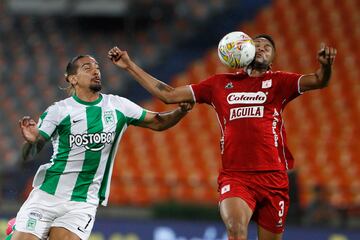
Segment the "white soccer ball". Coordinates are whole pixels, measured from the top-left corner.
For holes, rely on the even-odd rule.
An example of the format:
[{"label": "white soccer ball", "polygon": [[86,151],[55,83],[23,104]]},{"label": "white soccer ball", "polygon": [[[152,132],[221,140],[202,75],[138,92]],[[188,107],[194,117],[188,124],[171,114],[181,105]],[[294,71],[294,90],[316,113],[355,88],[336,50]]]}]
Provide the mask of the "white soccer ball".
[{"label": "white soccer ball", "polygon": [[239,31],[235,31],[227,34],[223,37],[219,43],[218,48],[218,55],[222,63],[231,68],[241,68],[245,67],[250,64],[253,60],[255,56],[255,51],[256,51],[254,43],[252,39],[248,35],[244,33]]}]

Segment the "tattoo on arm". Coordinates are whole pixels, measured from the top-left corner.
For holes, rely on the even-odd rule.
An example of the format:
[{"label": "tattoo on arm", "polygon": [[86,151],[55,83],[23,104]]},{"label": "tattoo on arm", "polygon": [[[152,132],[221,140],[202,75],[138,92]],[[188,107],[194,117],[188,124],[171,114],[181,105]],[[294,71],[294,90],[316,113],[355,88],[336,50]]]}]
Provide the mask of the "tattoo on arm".
[{"label": "tattoo on arm", "polygon": [[161,91],[165,91],[169,92],[173,90],[173,89],[175,89],[170,86],[162,82],[158,82],[156,86],[156,88],[160,90]]}]

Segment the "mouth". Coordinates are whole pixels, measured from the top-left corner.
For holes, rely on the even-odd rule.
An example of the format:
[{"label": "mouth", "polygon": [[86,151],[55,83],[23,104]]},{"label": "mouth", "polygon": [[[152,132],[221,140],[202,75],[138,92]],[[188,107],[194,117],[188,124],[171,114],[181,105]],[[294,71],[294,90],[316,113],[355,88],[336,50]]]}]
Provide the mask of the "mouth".
[{"label": "mouth", "polygon": [[96,83],[101,84],[101,80],[100,77],[97,76],[97,77],[92,78],[92,81]]}]

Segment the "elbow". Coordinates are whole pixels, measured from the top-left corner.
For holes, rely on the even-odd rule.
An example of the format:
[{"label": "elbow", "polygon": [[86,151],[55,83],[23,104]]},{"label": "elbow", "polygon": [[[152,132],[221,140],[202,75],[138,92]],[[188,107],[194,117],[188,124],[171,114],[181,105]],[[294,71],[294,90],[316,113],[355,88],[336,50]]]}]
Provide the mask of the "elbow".
[{"label": "elbow", "polygon": [[163,131],[167,129],[165,125],[164,125],[159,122],[154,124],[150,127],[150,128],[155,131],[159,132]]},{"label": "elbow", "polygon": [[319,83],[315,85],[314,85],[312,89],[322,89],[327,87],[329,85],[326,83]]},{"label": "elbow", "polygon": [[324,88],[328,87],[329,84],[327,83],[323,84],[320,86],[320,89],[324,89]]},{"label": "elbow", "polygon": [[325,80],[323,81],[322,81],[318,84],[318,88],[321,89],[328,87],[329,83],[329,80]]},{"label": "elbow", "polygon": [[168,128],[161,126],[156,126],[152,129],[155,131],[160,132],[165,130]]},{"label": "elbow", "polygon": [[169,98],[163,98],[161,99],[163,103],[167,104],[171,104],[172,103]]}]

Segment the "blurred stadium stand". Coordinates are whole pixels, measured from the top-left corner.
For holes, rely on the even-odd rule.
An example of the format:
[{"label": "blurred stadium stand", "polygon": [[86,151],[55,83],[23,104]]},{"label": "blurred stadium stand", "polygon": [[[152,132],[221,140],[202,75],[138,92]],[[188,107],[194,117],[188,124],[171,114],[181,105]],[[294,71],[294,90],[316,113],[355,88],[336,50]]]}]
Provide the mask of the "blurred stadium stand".
[{"label": "blurred stadium stand", "polygon": [[[277,45],[277,56],[273,69],[307,73],[312,72],[317,66],[315,55],[322,40],[339,49],[332,80],[328,89],[307,93],[289,105],[285,113],[288,142],[295,158],[300,201],[300,206],[305,209],[312,201],[315,187],[320,186],[328,190],[330,203],[337,208],[347,217],[360,218],[360,141],[359,137],[360,105],[356,95],[360,90],[360,77],[356,62],[360,55],[360,0],[337,1],[333,0],[275,0],[259,12],[254,19],[244,22],[244,16],[251,17],[260,3],[266,5],[270,1],[190,1],[145,1],[124,1],[122,9],[110,14],[112,18],[100,10],[97,17],[82,17],[93,13],[88,9],[75,11],[75,6],[81,6],[84,1],[60,1],[65,5],[58,7],[57,17],[46,16],[29,16],[21,2],[30,0],[11,0],[8,5],[0,3],[0,77],[2,82],[0,108],[1,125],[0,132],[4,136],[0,141],[0,151],[3,157],[0,167],[17,169],[19,147],[22,141],[17,128],[17,121],[24,113],[36,117],[51,103],[65,96],[56,86],[64,86],[63,71],[69,58],[80,53],[89,53],[100,59],[106,92],[116,93],[136,100],[142,99],[140,104],[147,109],[159,111],[173,108],[153,99],[143,100],[144,91],[117,70],[106,58],[107,50],[115,44],[129,51],[134,60],[163,80],[170,81],[173,86],[195,83],[214,73],[230,71],[218,62],[216,46],[218,41],[227,31],[240,30],[252,35],[265,32],[273,35]],[[219,130],[214,111],[208,107],[199,105],[180,123],[172,129],[159,133],[137,128],[130,128],[122,141],[114,169],[110,201],[112,205],[145,206],[173,200],[182,203],[197,203],[213,206],[217,204],[216,179],[219,166]],[[36,5],[44,1],[32,0]],[[208,51],[202,44],[211,47]],[[144,8],[151,10],[143,13]],[[53,1],[45,1],[50,5]]]}]

